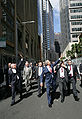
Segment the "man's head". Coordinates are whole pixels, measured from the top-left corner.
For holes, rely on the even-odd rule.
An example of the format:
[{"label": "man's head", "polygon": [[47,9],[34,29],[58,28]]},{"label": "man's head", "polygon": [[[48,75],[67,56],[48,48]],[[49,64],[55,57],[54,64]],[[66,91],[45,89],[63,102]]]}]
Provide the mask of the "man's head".
[{"label": "man's head", "polygon": [[71,62],[73,61],[69,60],[67,62],[69,66],[73,63]]},{"label": "man's head", "polygon": [[28,67],[29,65],[28,61],[26,61],[25,66]]},{"label": "man's head", "polygon": [[42,62],[39,62],[39,66],[41,67],[42,66]]},{"label": "man's head", "polygon": [[8,67],[11,68],[11,63],[8,63]]},{"label": "man's head", "polygon": [[11,68],[14,69],[16,69],[16,64],[12,63],[14,64],[11,64]]},{"label": "man's head", "polygon": [[50,66],[51,64],[49,60],[47,60],[46,59],[45,64]]}]

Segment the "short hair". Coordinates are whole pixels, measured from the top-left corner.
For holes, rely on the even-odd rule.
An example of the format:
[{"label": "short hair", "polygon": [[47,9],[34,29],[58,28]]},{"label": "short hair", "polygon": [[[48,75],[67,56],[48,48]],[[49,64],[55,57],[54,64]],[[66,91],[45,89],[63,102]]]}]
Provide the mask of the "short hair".
[{"label": "short hair", "polygon": [[47,60],[45,61],[45,65],[49,64],[47,63],[51,61]]}]

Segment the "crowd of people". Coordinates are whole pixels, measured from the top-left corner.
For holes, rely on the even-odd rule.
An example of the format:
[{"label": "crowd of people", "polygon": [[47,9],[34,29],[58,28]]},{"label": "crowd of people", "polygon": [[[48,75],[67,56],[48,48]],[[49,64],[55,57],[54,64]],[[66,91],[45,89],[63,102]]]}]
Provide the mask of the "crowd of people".
[{"label": "crowd of people", "polygon": [[20,100],[24,99],[23,98],[22,91],[22,82],[24,81],[26,92],[26,94],[30,92],[28,91],[32,88],[32,84],[31,82],[32,80],[36,80],[37,81],[38,89],[37,96],[40,98],[45,91],[45,87],[46,85],[47,98],[48,102],[48,106],[51,108],[53,103],[54,97],[55,94],[58,87],[59,87],[59,89],[61,97],[61,103],[63,103],[66,95],[70,95],[71,91],[70,85],[72,84],[73,94],[75,101],[79,101],[78,93],[77,90],[76,86],[77,80],[81,79],[81,88],[82,86],[82,61],[79,67],[79,73],[77,67],[75,64],[74,65],[70,59],[67,61],[65,61],[61,60],[61,56],[56,62],[51,62],[48,60],[44,61],[46,62],[41,62],[41,61],[35,64],[37,65],[33,66],[33,64],[28,62],[23,59],[22,55],[20,55],[21,57],[21,59],[18,64],[14,63],[8,63],[8,70],[5,71],[8,71],[4,73],[8,74],[6,78],[7,80],[7,86],[11,88],[11,92],[12,96],[11,106],[13,106],[15,103],[15,98],[17,89],[20,95]]}]

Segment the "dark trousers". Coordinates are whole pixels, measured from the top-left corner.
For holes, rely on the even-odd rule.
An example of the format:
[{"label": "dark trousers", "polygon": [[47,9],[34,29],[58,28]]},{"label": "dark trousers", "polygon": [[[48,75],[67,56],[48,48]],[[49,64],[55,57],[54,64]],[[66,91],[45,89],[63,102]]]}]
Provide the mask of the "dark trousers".
[{"label": "dark trousers", "polygon": [[82,87],[82,74],[80,75],[81,79],[81,84],[80,84]]},{"label": "dark trousers", "polygon": [[48,105],[52,103],[52,101],[50,89],[50,84],[46,84],[46,89],[48,102]]},{"label": "dark trousers", "polygon": [[66,87],[66,83],[65,78],[60,78],[59,84],[59,88],[61,96],[61,100],[64,100],[65,93]]},{"label": "dark trousers", "polygon": [[[38,95],[41,94],[41,91],[42,91],[42,95],[44,92],[45,89],[44,89],[44,82],[45,82],[45,80],[43,80],[43,86],[42,87],[40,86],[40,77],[38,77]],[[42,89],[41,89],[42,88]]]},{"label": "dark trousers", "polygon": [[16,102],[15,101],[16,90],[18,93],[19,91],[20,97],[21,99],[22,97],[22,82],[19,80],[18,82],[12,81],[11,84],[12,97],[12,103]]},{"label": "dark trousers", "polygon": [[68,91],[69,94],[70,92],[70,84],[72,84],[73,92],[74,97],[75,97],[79,96],[77,95],[76,84],[76,79],[75,81],[74,77],[69,77],[69,80],[67,85]]},{"label": "dark trousers", "polygon": [[40,82],[40,77],[38,77],[38,95],[42,94],[41,93],[41,89]]}]

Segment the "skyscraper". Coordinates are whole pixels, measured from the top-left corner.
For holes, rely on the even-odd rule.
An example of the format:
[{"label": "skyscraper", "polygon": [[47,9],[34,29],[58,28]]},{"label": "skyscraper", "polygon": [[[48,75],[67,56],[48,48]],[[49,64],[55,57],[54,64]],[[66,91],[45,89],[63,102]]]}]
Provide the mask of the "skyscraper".
[{"label": "skyscraper", "polygon": [[71,44],[78,43],[78,38],[79,36],[82,32],[82,0],[60,0],[60,13],[61,25],[62,41],[64,43],[62,49],[63,54],[66,55],[66,51],[71,49]]},{"label": "skyscraper", "polygon": [[39,14],[38,13],[39,19],[38,23],[40,23],[39,26],[40,29],[38,30],[42,31],[38,33],[41,33],[42,37],[41,38],[42,54],[43,60],[44,60],[48,59],[53,60],[55,51],[54,44],[54,32],[53,17],[53,9],[51,4],[49,0],[41,0],[43,1],[39,0],[38,3],[39,8],[40,12],[38,12]]}]

